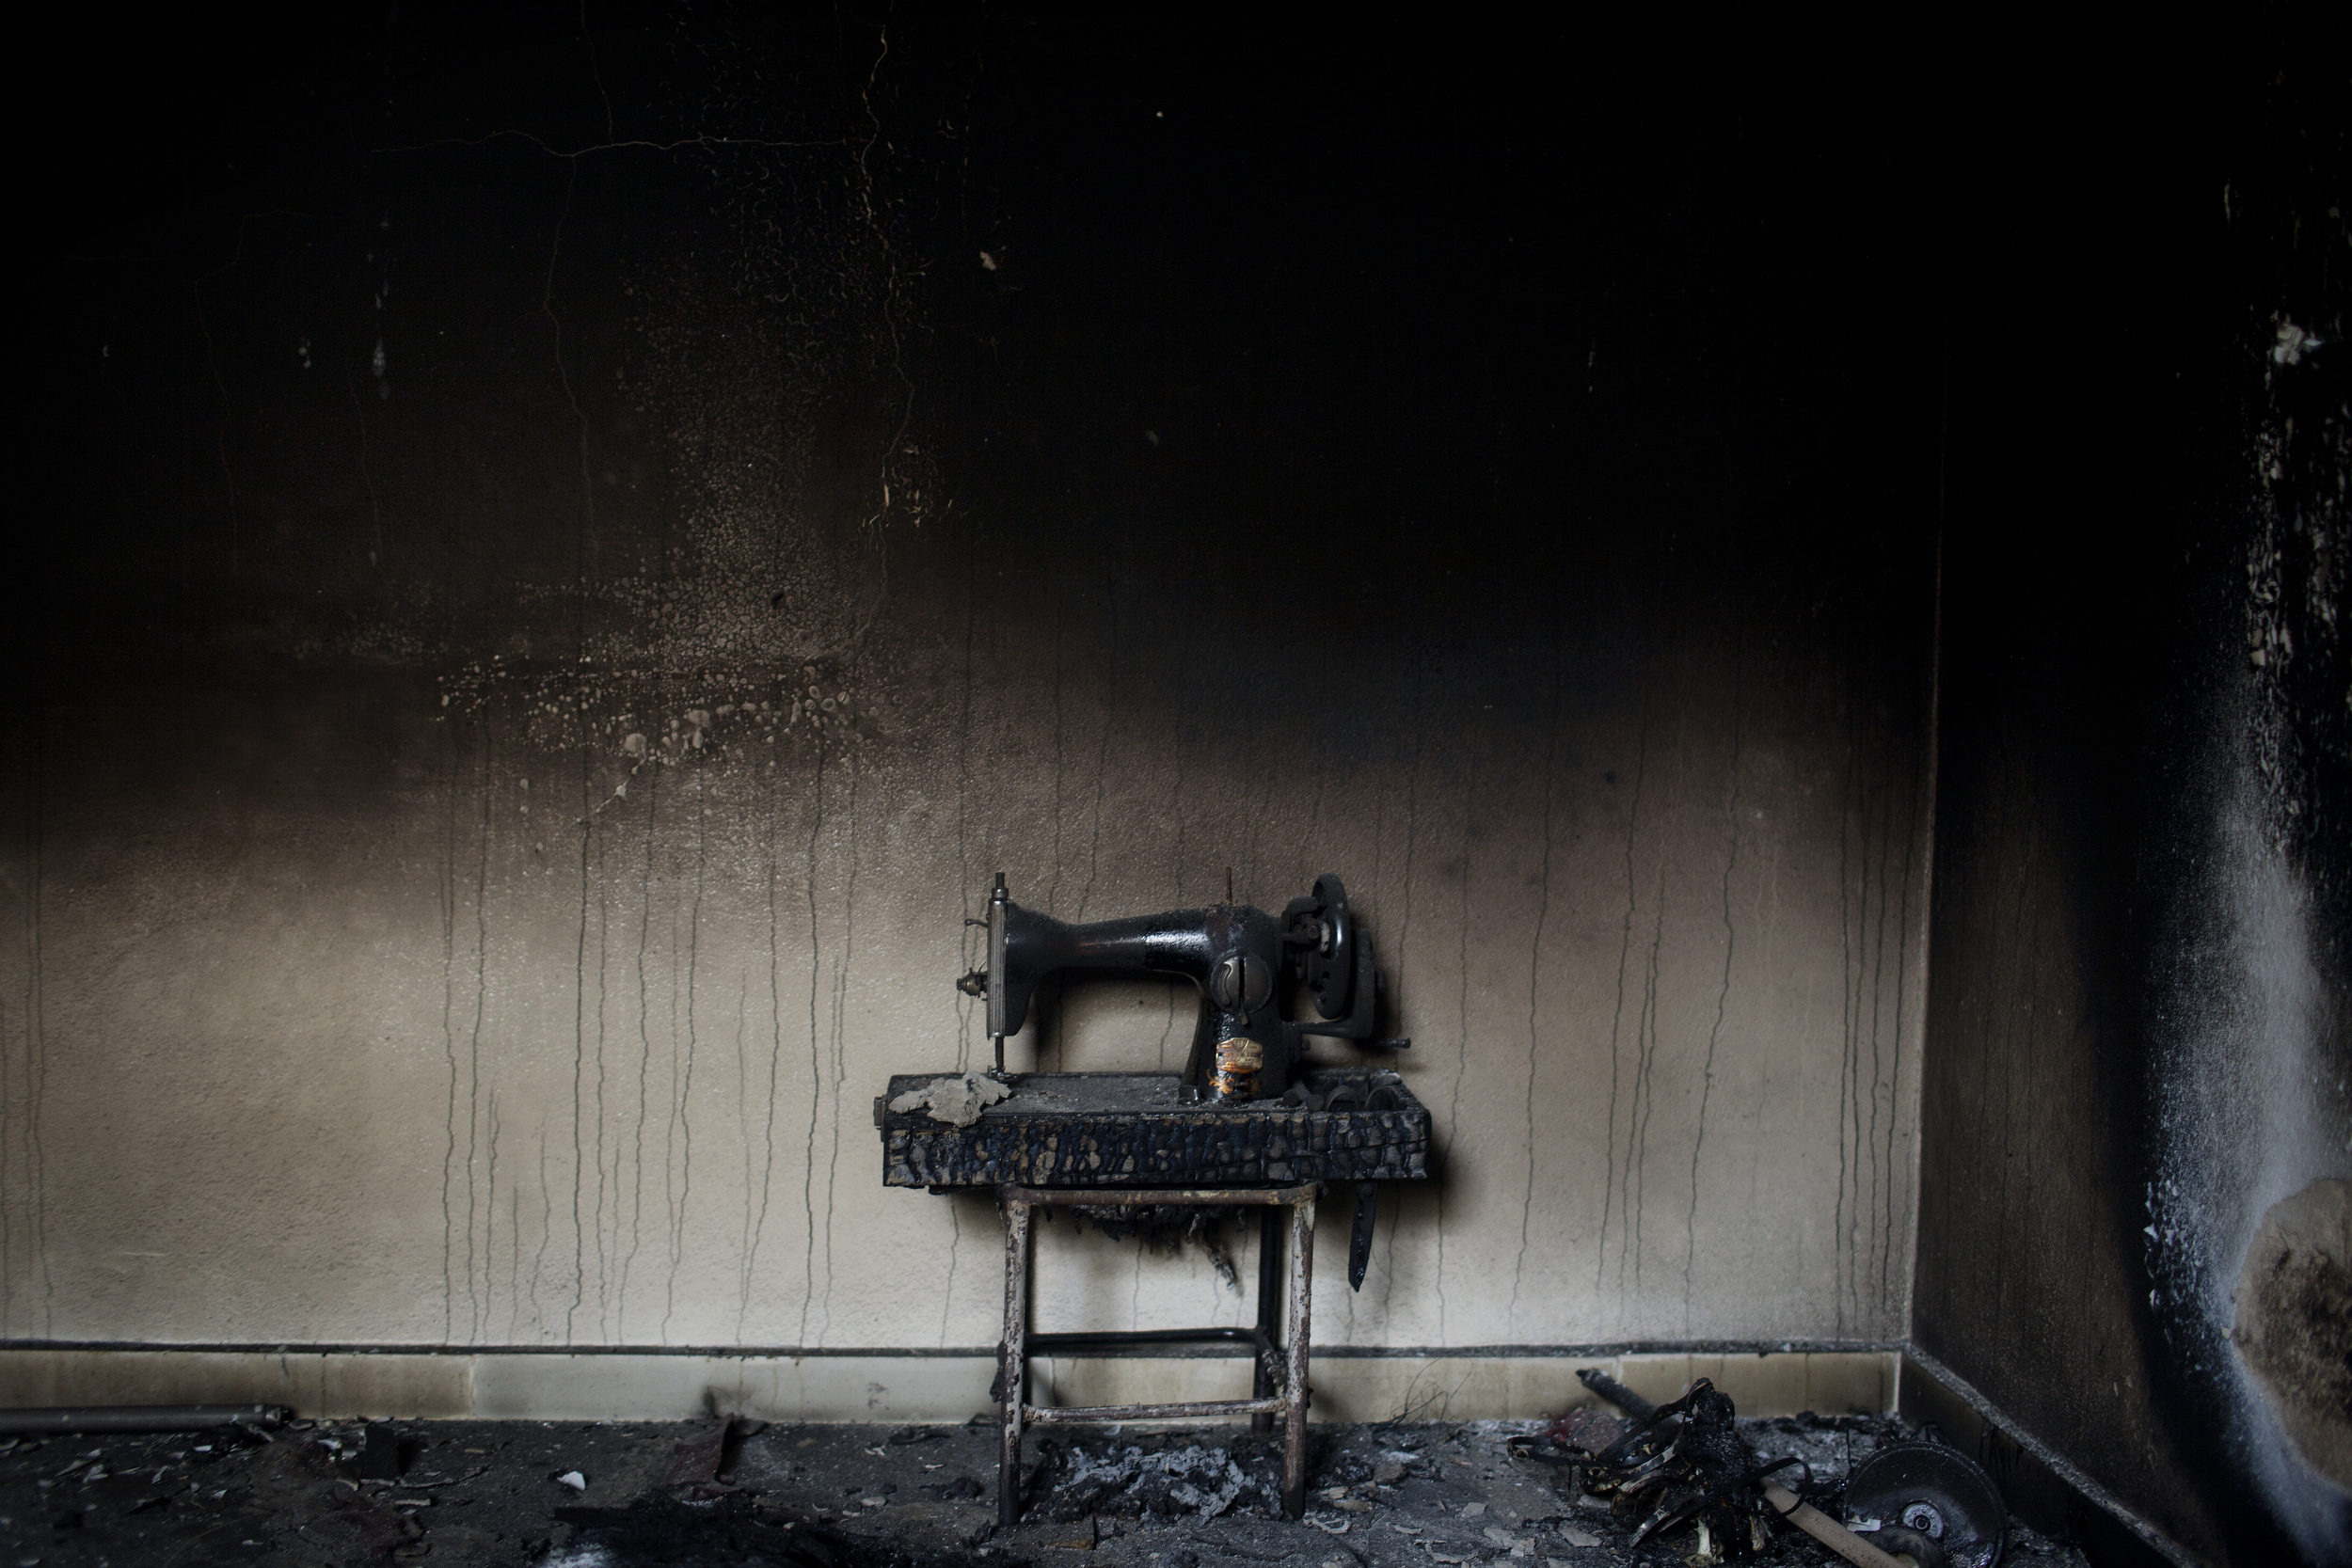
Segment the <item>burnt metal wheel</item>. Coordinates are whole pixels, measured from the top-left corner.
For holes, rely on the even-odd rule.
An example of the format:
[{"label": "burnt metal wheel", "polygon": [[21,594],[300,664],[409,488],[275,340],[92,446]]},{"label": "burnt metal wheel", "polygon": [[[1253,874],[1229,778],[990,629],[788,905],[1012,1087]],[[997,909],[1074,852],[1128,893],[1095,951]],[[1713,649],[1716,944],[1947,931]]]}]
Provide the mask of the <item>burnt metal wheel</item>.
[{"label": "burnt metal wheel", "polygon": [[1964,1454],[1942,1444],[1915,1441],[1882,1449],[1854,1470],[1844,1491],[1843,1508],[1850,1528],[1876,1523],[1865,1535],[1891,1553],[1896,1549],[1885,1542],[1891,1531],[1905,1530],[1930,1542],[1952,1568],[1992,1568],[2001,1560],[2008,1513],[1999,1494],[1985,1472]]},{"label": "burnt metal wheel", "polygon": [[1343,1017],[1352,1006],[1355,973],[1356,930],[1343,881],[1335,873],[1319,875],[1310,895],[1292,901],[1285,911],[1285,923],[1295,943],[1291,961],[1312,993],[1319,1015],[1326,1020]]}]

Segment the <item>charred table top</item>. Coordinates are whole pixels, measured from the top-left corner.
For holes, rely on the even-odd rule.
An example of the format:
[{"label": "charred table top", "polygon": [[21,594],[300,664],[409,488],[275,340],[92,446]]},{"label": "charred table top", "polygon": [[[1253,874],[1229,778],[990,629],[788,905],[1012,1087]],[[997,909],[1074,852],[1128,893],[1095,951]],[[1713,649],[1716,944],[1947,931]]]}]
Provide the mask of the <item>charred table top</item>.
[{"label": "charred table top", "polygon": [[937,1119],[926,1109],[891,1112],[890,1101],[950,1074],[894,1075],[875,1112],[884,1144],[884,1184],[904,1187],[993,1187],[1004,1184],[1070,1187],[1238,1186],[1318,1181],[1414,1180],[1427,1177],[1431,1115],[1392,1071],[1327,1068],[1305,1078],[1306,1105],[1275,1099],[1234,1105],[1180,1101],[1175,1073],[1037,1073],[1008,1076],[1013,1092],[961,1128]]}]

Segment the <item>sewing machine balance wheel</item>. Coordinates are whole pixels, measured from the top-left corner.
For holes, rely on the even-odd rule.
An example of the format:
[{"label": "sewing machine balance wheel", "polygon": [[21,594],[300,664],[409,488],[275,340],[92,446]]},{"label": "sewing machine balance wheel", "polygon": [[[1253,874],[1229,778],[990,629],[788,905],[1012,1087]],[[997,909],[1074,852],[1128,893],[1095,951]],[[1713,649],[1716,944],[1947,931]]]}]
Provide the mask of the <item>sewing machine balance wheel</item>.
[{"label": "sewing machine balance wheel", "polygon": [[1346,1015],[1351,1006],[1355,971],[1356,930],[1342,879],[1334,873],[1319,875],[1310,895],[1294,903],[1290,911],[1295,929],[1314,940],[1299,950],[1303,976],[1313,994],[1318,1012],[1327,1020]]}]

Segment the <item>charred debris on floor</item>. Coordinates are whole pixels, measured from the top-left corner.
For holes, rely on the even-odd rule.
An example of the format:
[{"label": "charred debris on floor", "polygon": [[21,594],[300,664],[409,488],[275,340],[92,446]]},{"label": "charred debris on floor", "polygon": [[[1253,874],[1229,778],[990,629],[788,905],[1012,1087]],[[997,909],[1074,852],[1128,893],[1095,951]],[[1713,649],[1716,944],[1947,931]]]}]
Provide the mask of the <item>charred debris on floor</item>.
[{"label": "charred debris on floor", "polygon": [[[1085,1562],[1105,1568],[1205,1568],[1267,1562],[1358,1568],[1475,1564],[1510,1568],[1597,1568],[1624,1563],[1681,1564],[1703,1555],[1693,1525],[1706,1510],[1631,1540],[1670,1498],[1665,1482],[1631,1489],[1609,1480],[1657,1459],[1656,1440],[1698,1403],[1660,1420],[1607,1467],[1599,1457],[1640,1424],[1586,1409],[1550,1424],[1393,1422],[1314,1427],[1306,1517],[1280,1517],[1279,1452],[1245,1428],[1064,1428],[1041,1444],[1022,1477],[1028,1504],[1017,1528],[995,1525],[993,1418],[961,1425],[766,1426],[746,1422],[294,1422],[280,1430],[0,1439],[0,1543],[48,1568],[153,1562],[552,1564],[559,1568],[775,1564],[789,1568],[993,1568]],[[1738,1419],[1721,1459],[1802,1458],[1784,1471],[1830,1513],[1885,1458],[1917,1449],[1919,1435],[1890,1417]],[[1772,1520],[1757,1564],[1832,1564],[1839,1560],[1810,1536]],[[2074,1568],[2083,1559],[2011,1528],[2009,1557],[2039,1568]],[[1710,1526],[1708,1549],[1728,1557],[1729,1532]]]},{"label": "charred debris on floor", "polygon": [[1595,1395],[1627,1412],[1623,1419],[1590,1410],[1574,1410],[1539,1435],[1512,1440],[1515,1453],[1568,1467],[1576,1491],[1604,1503],[1621,1523],[1631,1525],[1630,1548],[1687,1534],[1686,1564],[1761,1558],[1772,1550],[1776,1529],[1798,1529],[1858,1568],[1996,1568],[2010,1529],[2007,1509],[1990,1479],[1972,1460],[1929,1435],[1888,1442],[1856,1466],[1850,1448],[1840,1481],[1824,1481],[1800,1445],[1772,1444],[1773,1427],[1741,1429],[1733,1401],[1703,1377],[1667,1405],[1657,1405],[1590,1367],[1578,1376]]}]

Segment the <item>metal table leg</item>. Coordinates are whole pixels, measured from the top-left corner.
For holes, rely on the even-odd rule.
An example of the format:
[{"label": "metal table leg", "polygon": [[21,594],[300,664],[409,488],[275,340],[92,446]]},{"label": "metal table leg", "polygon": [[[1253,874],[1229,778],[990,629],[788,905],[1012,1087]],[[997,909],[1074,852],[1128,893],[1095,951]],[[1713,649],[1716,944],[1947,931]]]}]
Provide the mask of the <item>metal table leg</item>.
[{"label": "metal table leg", "polygon": [[1306,1424],[1310,1398],[1309,1357],[1314,1204],[1312,1194],[1291,1207],[1290,1232],[1291,1265],[1289,1320],[1287,1326],[1288,1370],[1286,1393],[1283,1481],[1283,1510],[1294,1520],[1303,1515],[1307,1468]]},{"label": "metal table leg", "polygon": [[999,1374],[1001,1431],[998,1509],[1000,1526],[1016,1524],[1020,1511],[1020,1453],[1024,1430],[1032,1246],[1031,1207],[1009,1191],[1001,1197],[1007,1234],[1005,1314]]},{"label": "metal table leg", "polygon": [[[1275,1392],[1274,1358],[1279,1354],[1283,1341],[1277,1335],[1281,1325],[1283,1234],[1282,1216],[1279,1210],[1268,1209],[1260,1217],[1256,1313],[1257,1338],[1251,1397],[1262,1400]],[[1271,1433],[1274,1419],[1270,1413],[1251,1417],[1251,1432],[1262,1434]]]}]

